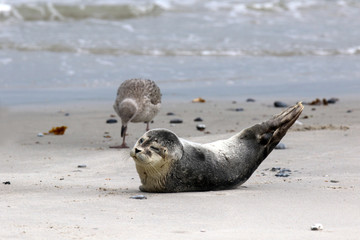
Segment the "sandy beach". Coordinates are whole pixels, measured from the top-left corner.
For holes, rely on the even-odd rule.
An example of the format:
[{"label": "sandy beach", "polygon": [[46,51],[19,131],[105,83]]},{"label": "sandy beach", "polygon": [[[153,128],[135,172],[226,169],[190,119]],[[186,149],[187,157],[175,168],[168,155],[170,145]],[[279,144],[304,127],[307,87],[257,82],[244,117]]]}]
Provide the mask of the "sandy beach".
[{"label": "sandy beach", "polygon": [[[112,102],[97,104],[85,103],[7,108],[1,108],[0,169],[0,208],[0,239],[198,239],[359,239],[360,233],[360,137],[360,110],[358,98],[341,99],[338,103],[325,106],[305,106],[304,112],[282,141],[287,149],[274,150],[245,184],[232,190],[167,194],[140,193],[139,188],[140,181],[128,149],[109,149],[110,145],[119,144],[121,123],[107,124],[106,120],[112,118],[119,120],[112,108]],[[192,103],[190,99],[164,102],[160,111],[150,128],[167,128],[175,132],[179,137],[202,143],[229,137],[245,128],[268,119],[283,110],[273,106],[274,99],[261,99],[251,103],[242,98],[225,101],[206,99],[206,103]],[[146,125],[141,123],[128,125],[128,144],[132,146],[144,132]],[[38,138],[38,133],[47,132],[53,127],[64,125],[68,127],[63,136],[47,135]],[[272,168],[291,169],[290,177],[276,177]],[[192,120],[200,116],[207,128],[202,132],[196,129],[197,123]],[[317,223],[323,224],[323,231],[311,231],[310,226]],[[183,124],[170,124],[170,119],[183,119]],[[144,194],[148,199],[139,200],[129,197]],[[292,104],[299,99],[285,99],[285,103]],[[314,99],[301,99],[309,102]],[[235,111],[240,107],[244,111]]]}]

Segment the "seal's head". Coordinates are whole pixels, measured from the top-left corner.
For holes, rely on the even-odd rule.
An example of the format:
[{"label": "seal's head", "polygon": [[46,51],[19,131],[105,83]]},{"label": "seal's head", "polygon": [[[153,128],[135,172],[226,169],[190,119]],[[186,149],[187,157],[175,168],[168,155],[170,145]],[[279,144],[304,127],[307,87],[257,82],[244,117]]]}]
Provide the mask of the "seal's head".
[{"label": "seal's head", "polygon": [[164,129],[154,129],[145,133],[136,143],[130,154],[137,164],[145,166],[150,164],[153,166],[166,162],[170,162],[175,161],[181,159],[183,152],[183,146],[181,142],[177,136],[172,132],[168,130]]},{"label": "seal's head", "polygon": [[130,152],[131,157],[134,159],[139,176],[143,185],[139,188],[143,191],[149,191],[160,192],[164,189],[166,178],[170,170],[173,163],[181,159],[183,154],[183,145],[178,137],[171,131],[164,129],[154,129],[147,132],[138,140],[133,148]]}]

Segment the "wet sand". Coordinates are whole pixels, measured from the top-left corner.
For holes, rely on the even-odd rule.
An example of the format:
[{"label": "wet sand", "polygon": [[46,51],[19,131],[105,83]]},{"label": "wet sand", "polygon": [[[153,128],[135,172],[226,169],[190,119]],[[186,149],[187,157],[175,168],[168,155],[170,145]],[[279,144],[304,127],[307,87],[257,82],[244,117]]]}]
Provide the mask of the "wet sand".
[{"label": "wet sand", "polygon": [[[129,156],[129,150],[109,149],[109,145],[120,144],[120,124],[106,124],[107,119],[113,118],[112,102],[99,104],[73,104],[1,109],[0,168],[1,193],[0,238],[5,239],[267,239],[357,239],[360,234],[360,163],[359,158],[360,114],[359,99],[341,99],[335,104],[324,106],[306,106],[298,124],[294,125],[282,141],[287,147],[283,150],[274,150],[245,184],[234,189],[221,191],[162,194],[141,193],[138,189],[140,183],[133,161]],[[173,131],[183,138],[199,142],[206,142],[226,138],[247,127],[267,119],[283,109],[272,107],[273,99],[248,102],[243,99],[235,99],[237,102],[208,100],[204,103],[192,103],[190,99],[182,102],[171,101],[163,104],[162,110],[154,120],[151,128],[165,127]],[[138,123],[128,125],[128,144],[132,146],[145,130],[146,124]],[[64,125],[68,128],[63,136],[46,135],[38,138],[37,133],[46,132],[53,127]],[[276,177],[272,168],[284,168],[292,170],[289,177]],[[202,132],[196,129],[197,123],[192,120],[200,116],[207,128]],[[309,226],[319,222],[324,226],[322,231],[311,231]],[[143,194],[148,198],[143,200],[129,199],[137,194]],[[182,119],[184,123],[172,125],[168,122],[176,118]],[[285,100],[292,105],[296,100]],[[234,110],[243,107],[243,112]],[[176,115],[168,116],[169,111]]]}]

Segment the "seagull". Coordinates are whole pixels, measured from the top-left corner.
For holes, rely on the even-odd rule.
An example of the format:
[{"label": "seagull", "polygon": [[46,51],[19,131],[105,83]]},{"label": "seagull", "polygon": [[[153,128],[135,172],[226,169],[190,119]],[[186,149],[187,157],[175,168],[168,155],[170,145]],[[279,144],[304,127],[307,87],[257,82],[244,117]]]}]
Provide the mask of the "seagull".
[{"label": "seagull", "polygon": [[146,79],[130,79],[123,82],[118,89],[116,99],[113,107],[115,111],[121,119],[122,124],[121,131],[121,136],[123,139],[123,143],[118,146],[110,146],[110,148],[128,148],[125,140],[128,122],[143,122],[147,123],[146,131],[150,130],[149,129],[149,123],[155,116],[159,112],[161,104],[161,93],[159,88],[154,81]]}]

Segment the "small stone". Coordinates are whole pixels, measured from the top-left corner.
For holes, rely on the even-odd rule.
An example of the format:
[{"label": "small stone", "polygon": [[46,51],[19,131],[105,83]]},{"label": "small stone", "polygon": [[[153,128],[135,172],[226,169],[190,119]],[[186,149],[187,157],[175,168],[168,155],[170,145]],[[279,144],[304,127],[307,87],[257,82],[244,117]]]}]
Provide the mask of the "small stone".
[{"label": "small stone", "polygon": [[65,113],[64,116],[69,116],[71,114],[69,113]]},{"label": "small stone", "polygon": [[10,181],[6,181],[2,183],[5,185],[10,185],[11,184]]},{"label": "small stone", "polygon": [[308,103],[304,103],[304,104],[313,105],[321,105],[322,103],[322,101],[318,98],[316,98],[316,99]]},{"label": "small stone", "polygon": [[202,131],[204,131],[206,128],[207,127],[203,124],[199,124],[196,126],[197,130]]},{"label": "small stone", "polygon": [[135,196],[131,196],[130,199],[138,199],[141,200],[146,199],[148,198],[144,195],[133,195]]},{"label": "small stone", "polygon": [[352,113],[352,110],[347,110],[347,113]]},{"label": "small stone", "polygon": [[331,98],[327,100],[327,103],[330,104],[334,104],[338,101],[340,100],[337,98]]},{"label": "small stone", "polygon": [[339,183],[339,181],[337,180],[330,180],[331,183]]},{"label": "small stone", "polygon": [[284,168],[279,171],[281,172],[291,172],[291,170],[289,169]]},{"label": "small stone", "polygon": [[274,175],[277,177],[289,177],[291,173],[291,170],[289,169],[284,169],[286,168],[282,169],[276,174]]},{"label": "small stone", "polygon": [[115,119],[109,119],[105,122],[108,124],[112,124],[117,123],[117,120]]},{"label": "small stone", "polygon": [[327,106],[328,105],[328,101],[324,98],[322,101],[323,105]]},{"label": "small stone", "polygon": [[274,104],[275,107],[288,107],[288,105],[280,101],[275,101]]},{"label": "small stone", "polygon": [[313,225],[312,224],[311,229],[312,231],[316,231],[323,230],[323,225],[319,223],[317,223]]},{"label": "small stone", "polygon": [[38,132],[37,137],[43,137],[45,135],[43,133],[39,133]]},{"label": "small stone", "polygon": [[289,177],[290,175],[286,173],[278,173],[274,175],[277,177]]},{"label": "small stone", "polygon": [[245,110],[242,108],[236,108],[235,111],[237,112],[241,112]]},{"label": "small stone", "polygon": [[196,98],[191,101],[194,103],[205,103],[206,101],[206,100],[200,97],[198,98]]},{"label": "small stone", "polygon": [[286,148],[285,144],[284,144],[280,142],[281,143],[278,143],[275,147],[275,149],[286,149]]},{"label": "small stone", "polygon": [[60,180],[64,180],[63,176],[62,178],[58,179]]},{"label": "small stone", "polygon": [[196,122],[202,122],[204,120],[202,118],[198,117],[193,120]]},{"label": "small stone", "polygon": [[278,171],[282,168],[279,167],[272,167],[270,171],[274,171],[272,172]]},{"label": "small stone", "polygon": [[251,98],[249,98],[245,101],[248,102],[255,102],[255,99]]},{"label": "small stone", "polygon": [[303,125],[303,123],[297,120],[295,121],[295,125]]},{"label": "small stone", "polygon": [[176,115],[172,112],[169,112],[165,115],[170,116]]},{"label": "small stone", "polygon": [[76,167],[80,168],[84,168],[88,167],[84,164],[80,164],[82,165],[79,165]]},{"label": "small stone", "polygon": [[179,124],[183,123],[183,120],[179,119],[174,119],[170,120],[170,123],[173,124]]}]

